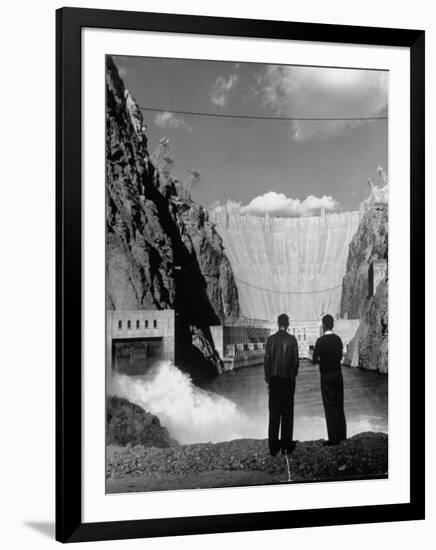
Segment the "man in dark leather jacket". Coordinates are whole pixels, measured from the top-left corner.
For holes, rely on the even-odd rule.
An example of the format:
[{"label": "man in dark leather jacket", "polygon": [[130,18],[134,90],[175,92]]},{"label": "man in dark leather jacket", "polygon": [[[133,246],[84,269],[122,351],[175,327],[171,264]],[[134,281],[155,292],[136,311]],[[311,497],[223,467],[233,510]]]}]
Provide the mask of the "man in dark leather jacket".
[{"label": "man in dark leather jacket", "polygon": [[[298,344],[296,338],[288,333],[289,319],[285,313],[278,316],[278,331],[269,337],[266,345],[264,362],[265,374],[265,379],[269,389],[269,421],[268,436],[270,455],[275,456],[281,448],[283,453],[291,452],[295,446],[293,440],[294,403],[295,383],[299,367]],[[279,432],[281,428],[281,438],[279,441]]]}]

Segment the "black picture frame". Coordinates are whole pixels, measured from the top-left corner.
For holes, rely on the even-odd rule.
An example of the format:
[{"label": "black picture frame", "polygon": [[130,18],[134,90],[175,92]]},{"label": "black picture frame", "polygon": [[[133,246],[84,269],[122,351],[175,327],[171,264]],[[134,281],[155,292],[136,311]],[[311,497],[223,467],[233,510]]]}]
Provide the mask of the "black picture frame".
[{"label": "black picture frame", "polygon": [[[425,238],[424,193],[425,83],[424,79],[425,33],[419,30],[380,28],[195,16],[72,8],[61,8],[56,13],[56,177],[57,181],[56,314],[56,540],[70,542],[228,532],[346,524],[385,522],[424,519],[425,477],[424,327],[424,261]],[[82,46],[81,31],[84,27],[263,38],[405,47],[410,49],[410,127],[411,257],[410,268],[411,284],[410,358],[410,501],[406,503],[335,508],[221,515],[88,523],[82,523],[82,460],[81,423],[82,298],[81,151],[81,56]]]}]

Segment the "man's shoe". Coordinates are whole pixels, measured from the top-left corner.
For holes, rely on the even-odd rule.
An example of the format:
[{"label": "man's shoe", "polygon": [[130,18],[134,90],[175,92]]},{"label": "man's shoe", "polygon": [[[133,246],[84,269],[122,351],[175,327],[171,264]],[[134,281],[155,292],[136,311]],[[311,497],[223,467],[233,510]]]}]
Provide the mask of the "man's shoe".
[{"label": "man's shoe", "polygon": [[296,442],[294,441],[291,442],[291,443],[287,445],[282,447],[281,452],[283,455],[288,454],[290,454],[295,450],[296,446]]},{"label": "man's shoe", "polygon": [[278,443],[276,445],[272,444],[269,445],[269,451],[271,456],[274,457],[277,455],[280,450],[280,447]]},{"label": "man's shoe", "polygon": [[326,440],[324,441],[323,442],[323,446],[336,446],[340,444],[340,441],[336,441]]}]

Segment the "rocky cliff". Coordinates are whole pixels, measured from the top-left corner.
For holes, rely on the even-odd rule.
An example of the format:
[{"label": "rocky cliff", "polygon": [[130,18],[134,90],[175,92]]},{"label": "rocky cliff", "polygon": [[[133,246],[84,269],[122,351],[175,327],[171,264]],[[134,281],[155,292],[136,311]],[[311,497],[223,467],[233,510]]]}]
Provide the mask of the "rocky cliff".
[{"label": "rocky cliff", "polygon": [[380,203],[370,208],[364,213],[357,230],[350,243],[346,267],[346,272],[342,283],[341,316],[348,315],[348,318],[359,318],[366,306],[368,291],[368,270],[372,261],[376,259],[387,259],[388,255],[388,208],[387,204]]},{"label": "rocky cliff", "polygon": [[369,208],[363,216],[357,231],[350,244],[346,274],[343,280],[343,287],[341,309],[342,315],[347,314],[349,318],[360,318],[360,322],[355,335],[348,345],[344,365],[355,366],[384,373],[388,373],[388,275],[379,283],[374,295],[368,299],[368,270],[372,260],[388,258],[388,205],[380,203]]},{"label": "rocky cliff", "polygon": [[369,299],[365,307],[357,330],[355,335],[348,345],[346,356],[344,360],[344,364],[377,371],[384,374],[388,374],[388,281],[386,277],[384,280],[379,283],[376,293],[373,298]]},{"label": "rocky cliff", "polygon": [[181,182],[171,176],[168,170],[170,159],[152,158],[148,149],[146,131],[141,113],[134,99],[124,86],[112,58],[108,55],[106,77],[106,292],[107,308],[116,310],[175,309],[177,313],[177,331],[176,354],[180,366],[192,371],[196,368],[218,367],[219,360],[211,339],[208,326],[239,317],[238,295],[229,261],[225,255],[221,239],[209,219],[206,211],[192,200],[189,192]]}]

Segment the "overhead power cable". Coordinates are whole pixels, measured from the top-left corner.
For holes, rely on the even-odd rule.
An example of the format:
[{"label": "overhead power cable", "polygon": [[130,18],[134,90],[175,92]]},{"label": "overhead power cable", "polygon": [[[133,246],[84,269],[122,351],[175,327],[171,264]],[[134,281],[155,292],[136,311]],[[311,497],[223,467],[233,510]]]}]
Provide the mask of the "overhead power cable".
[{"label": "overhead power cable", "polygon": [[388,116],[352,117],[305,117],[301,116],[283,117],[262,116],[229,114],[217,113],[186,111],[139,106],[140,111],[145,111],[176,114],[180,115],[191,116],[209,117],[235,119],[248,119],[274,121],[312,121],[316,122],[343,121],[357,121],[388,120]]},{"label": "overhead power cable", "polygon": [[253,288],[257,290],[279,294],[292,295],[297,295],[314,294],[327,292],[335,290],[342,287],[342,285],[337,285],[333,287],[322,289],[313,290],[307,291],[287,291],[274,289],[270,289],[254,285],[235,276],[233,277],[242,284],[249,287]]}]

